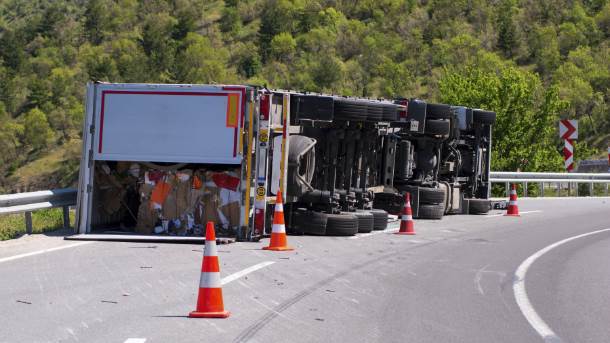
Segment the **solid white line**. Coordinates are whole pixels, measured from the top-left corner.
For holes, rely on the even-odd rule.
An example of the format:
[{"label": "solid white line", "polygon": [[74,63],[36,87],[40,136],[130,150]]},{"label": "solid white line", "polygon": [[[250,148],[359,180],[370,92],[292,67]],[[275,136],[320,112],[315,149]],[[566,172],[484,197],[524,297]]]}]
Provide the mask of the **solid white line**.
[{"label": "solid white line", "polygon": [[364,238],[376,235],[385,233],[389,233],[394,232],[399,230],[399,228],[387,228],[384,230],[374,231],[369,233],[357,234],[358,235],[348,237],[348,239],[355,239]]},{"label": "solid white line", "polygon": [[274,261],[265,261],[247,268],[225,277],[221,280],[221,285],[225,285],[242,277],[253,272],[268,266],[275,263]]},{"label": "solid white line", "polygon": [[129,338],[123,343],[145,343],[147,339],[145,338]]},{"label": "solid white line", "polygon": [[[521,214],[540,213],[543,211],[539,210],[533,210],[531,211],[523,211],[518,214]],[[489,218],[500,217],[506,215],[504,213],[500,214],[486,215],[485,218]]]},{"label": "solid white line", "polygon": [[23,258],[27,257],[46,253],[65,249],[83,245],[88,244],[95,243],[90,241],[88,242],[79,242],[71,244],[59,246],[59,247],[52,248],[31,252],[7,257],[3,258],[0,258],[0,263],[6,262]]},{"label": "solid white line", "polygon": [[610,228],[607,229],[599,230],[575,236],[559,241],[540,250],[535,253],[522,262],[515,272],[513,284],[513,288],[515,299],[521,311],[529,323],[537,332],[541,336],[545,342],[551,342],[558,343],[562,341],[543,320],[542,320],[533,307],[527,295],[525,287],[525,276],[530,266],[539,258],[549,251],[559,246],[576,239],[604,232],[610,231]]}]

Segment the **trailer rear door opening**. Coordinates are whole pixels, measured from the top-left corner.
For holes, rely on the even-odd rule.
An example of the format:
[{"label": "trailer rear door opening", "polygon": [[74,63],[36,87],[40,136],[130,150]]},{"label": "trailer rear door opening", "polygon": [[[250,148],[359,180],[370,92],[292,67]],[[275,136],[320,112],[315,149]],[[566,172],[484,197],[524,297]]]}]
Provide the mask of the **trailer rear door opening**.
[{"label": "trailer rear door opening", "polygon": [[[245,212],[243,192],[246,182],[242,182],[246,170],[243,157],[246,114],[248,106],[254,106],[255,102],[246,102],[246,95],[253,90],[245,86],[111,84],[89,83],[87,90],[87,111],[85,120],[77,212],[78,233],[106,230],[135,231],[139,233],[155,233],[159,226],[192,226],[193,219],[203,220],[204,204],[207,218],[212,214],[216,221],[236,227],[243,225]],[[158,195],[160,184],[163,188],[163,202],[154,202],[152,198]],[[181,234],[185,234],[185,230],[175,230]],[[142,217],[149,222],[143,224]]]}]

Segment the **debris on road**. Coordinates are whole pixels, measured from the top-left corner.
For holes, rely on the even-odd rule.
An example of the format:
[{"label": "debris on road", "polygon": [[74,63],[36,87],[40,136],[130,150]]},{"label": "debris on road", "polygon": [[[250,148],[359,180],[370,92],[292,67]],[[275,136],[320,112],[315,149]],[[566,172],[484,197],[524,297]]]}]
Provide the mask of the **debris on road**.
[{"label": "debris on road", "polygon": [[101,300],[102,303],[107,303],[118,304],[118,303],[117,301]]},{"label": "debris on road", "polygon": [[16,300],[16,302],[30,305],[32,304],[31,302],[20,300]]}]

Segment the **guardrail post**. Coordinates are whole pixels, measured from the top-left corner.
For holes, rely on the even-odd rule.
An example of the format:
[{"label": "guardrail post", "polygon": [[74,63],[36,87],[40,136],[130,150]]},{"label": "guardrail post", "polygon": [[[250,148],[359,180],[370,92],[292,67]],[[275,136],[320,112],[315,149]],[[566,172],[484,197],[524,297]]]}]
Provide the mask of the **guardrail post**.
[{"label": "guardrail post", "polygon": [[25,212],[25,217],[26,233],[28,234],[32,234],[33,229],[32,228],[32,216],[31,212],[27,211],[29,212]]},{"label": "guardrail post", "polygon": [[507,183],[506,181],[505,186],[506,197],[510,197],[510,185],[508,181]]},{"label": "guardrail post", "polygon": [[561,184],[559,181],[557,184],[557,196],[560,197],[561,195]]},{"label": "guardrail post", "polygon": [[526,182],[524,182],[524,197],[528,197],[528,183]]},{"label": "guardrail post", "polygon": [[593,182],[590,183],[589,192],[589,196],[592,196],[590,197],[594,196],[594,186]]},{"label": "guardrail post", "polygon": [[541,182],[540,185],[540,190],[539,195],[540,197],[544,197],[545,196],[544,189],[544,182]]},{"label": "guardrail post", "polygon": [[69,210],[69,206],[64,206],[63,209],[63,222],[64,228],[70,228],[70,221]]},{"label": "guardrail post", "polygon": [[579,183],[577,182],[575,182],[575,196],[578,197],[579,195]]},{"label": "guardrail post", "polygon": [[605,195],[608,196],[609,194],[609,185],[607,182],[605,185]]}]

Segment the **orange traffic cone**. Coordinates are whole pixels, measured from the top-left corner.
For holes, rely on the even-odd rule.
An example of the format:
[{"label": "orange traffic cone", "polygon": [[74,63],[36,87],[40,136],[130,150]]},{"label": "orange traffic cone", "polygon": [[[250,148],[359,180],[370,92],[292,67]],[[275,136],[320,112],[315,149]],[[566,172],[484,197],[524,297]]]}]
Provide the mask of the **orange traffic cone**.
[{"label": "orange traffic cone", "polygon": [[402,211],[400,229],[400,230],[394,234],[407,235],[415,235],[414,227],[414,223],[412,215],[412,210],[410,202],[410,193],[406,191],[405,198],[405,204]]},{"label": "orange traffic cone", "polygon": [[213,222],[208,222],[206,228],[206,237],[198,297],[196,310],[189,313],[189,317],[194,318],[229,318],[230,312],[224,310],[220,273],[214,226]]},{"label": "orange traffic cone", "polygon": [[520,216],[518,207],[517,202],[517,194],[515,184],[512,184],[507,212],[504,216]]},{"label": "orange traffic cone", "polygon": [[273,223],[271,237],[269,246],[263,248],[264,250],[283,251],[289,251],[295,249],[287,245],[287,239],[283,211],[283,204],[281,192],[280,190],[277,194],[274,216],[273,217]]}]

